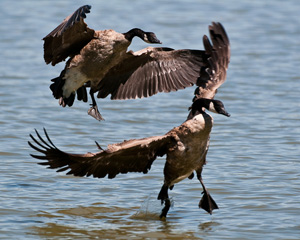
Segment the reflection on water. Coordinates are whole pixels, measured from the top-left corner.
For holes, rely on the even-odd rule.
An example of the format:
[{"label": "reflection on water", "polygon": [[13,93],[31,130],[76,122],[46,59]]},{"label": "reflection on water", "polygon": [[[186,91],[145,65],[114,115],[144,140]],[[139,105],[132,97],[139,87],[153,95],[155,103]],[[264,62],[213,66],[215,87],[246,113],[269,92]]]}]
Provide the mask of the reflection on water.
[{"label": "reflection on water", "polygon": [[[148,213],[143,216],[140,212],[130,217],[129,213],[133,211],[137,211],[137,209],[118,208],[109,208],[100,203],[97,203],[90,207],[81,207],[59,210],[54,213],[50,213],[46,212],[38,214],[34,217],[50,219],[47,223],[40,226],[31,228],[31,234],[44,238],[50,237],[54,237],[59,239],[65,237],[72,237],[79,238],[88,236],[91,237],[103,239],[110,239],[114,236],[118,236],[118,239],[142,239],[146,238],[161,239],[199,239],[195,233],[191,231],[187,231],[173,232],[176,222],[168,221],[159,221],[159,214]],[[219,225],[218,223],[210,221],[210,222],[201,223],[199,226],[199,230],[203,233],[212,231],[214,227]],[[93,220],[93,223],[92,227],[90,219],[97,219],[97,221]],[[74,224],[80,220],[81,224]],[[113,226],[123,226],[120,228]],[[52,223],[51,219],[56,220]],[[131,221],[127,220],[128,216]]]},{"label": "reflection on water", "polygon": [[[227,82],[220,88],[216,98],[222,100],[231,115],[230,119],[213,114],[215,124],[212,130],[211,143],[203,173],[204,182],[220,208],[211,215],[197,207],[203,190],[197,180],[183,180],[170,193],[174,203],[165,222],[158,219],[162,207],[156,199],[163,181],[164,158],[156,159],[148,175],[134,174],[121,175],[114,179],[77,178],[50,170],[38,165],[29,155],[32,151],[27,144],[29,133],[46,128],[55,144],[63,150],[76,153],[97,151],[95,140],[103,146],[128,139],[160,135],[181,124],[186,118],[193,94],[193,88],[168,94],[159,94],[147,99],[127,101],[96,100],[106,121],[99,123],[86,114],[87,106],[83,103],[77,103],[71,108],[60,108],[49,90],[50,80],[58,75],[63,67],[63,63],[53,67],[45,65],[43,58],[43,48],[41,39],[71,12],[81,5],[81,1],[13,1],[1,0],[0,69],[0,161],[0,239],[7,239],[219,239],[291,239],[299,239],[300,233],[299,215],[300,211],[300,161],[300,116],[299,93],[300,85],[299,64],[299,17],[300,6],[298,0],[278,1],[198,1],[194,0],[182,1],[95,1],[90,3],[93,7],[87,18],[88,25],[96,29],[114,29],[122,33],[136,27],[155,32],[164,47],[202,49],[202,35],[207,33],[207,26],[212,21],[221,21],[228,32],[232,46],[232,55]],[[142,41],[133,40],[132,50],[142,49],[146,46]]]}]

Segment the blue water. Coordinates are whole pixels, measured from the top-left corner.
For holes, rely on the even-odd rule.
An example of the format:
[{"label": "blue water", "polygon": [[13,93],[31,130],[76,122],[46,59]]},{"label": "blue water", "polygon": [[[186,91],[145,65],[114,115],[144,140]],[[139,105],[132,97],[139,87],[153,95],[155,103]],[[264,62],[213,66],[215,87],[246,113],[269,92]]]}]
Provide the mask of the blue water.
[{"label": "blue water", "polygon": [[[299,99],[300,79],[300,44],[300,2],[296,0],[280,1],[218,1],[180,0],[166,1],[83,1],[13,1],[2,0],[0,4],[0,117],[0,239],[239,239],[299,239],[300,233],[299,215],[300,211],[300,103]],[[95,139],[104,147],[108,144],[130,139],[163,134],[182,123],[186,118],[193,94],[194,88],[168,94],[159,94],[148,99],[124,101],[97,100],[105,121],[97,122],[86,114],[89,104],[78,102],[71,108],[61,108],[49,90],[50,79],[56,77],[64,67],[64,62],[52,68],[44,63],[42,38],[58,25],[64,18],[78,7],[87,3],[92,5],[92,11],[85,20],[92,29],[113,29],[123,33],[136,26],[155,33],[165,46],[180,49],[203,49],[202,36],[208,33],[207,26],[213,21],[220,21],[225,27],[231,42],[232,55],[226,82],[219,90],[215,98],[222,100],[231,116],[227,118],[213,114],[215,123],[211,135],[211,142],[203,174],[204,182],[220,208],[211,216],[197,208],[202,189],[197,180],[185,180],[175,186],[170,195],[174,202],[166,221],[159,221],[157,215],[161,209],[156,197],[163,181],[162,171],[165,159],[161,158],[155,161],[148,175],[138,174],[121,175],[114,179],[77,178],[50,170],[36,164],[37,160],[28,155],[34,152],[27,144],[30,134],[45,127],[54,143],[64,151],[77,153],[96,152]],[[147,46],[144,42],[135,38],[130,49],[137,50]],[[144,214],[146,206],[152,214]]]}]

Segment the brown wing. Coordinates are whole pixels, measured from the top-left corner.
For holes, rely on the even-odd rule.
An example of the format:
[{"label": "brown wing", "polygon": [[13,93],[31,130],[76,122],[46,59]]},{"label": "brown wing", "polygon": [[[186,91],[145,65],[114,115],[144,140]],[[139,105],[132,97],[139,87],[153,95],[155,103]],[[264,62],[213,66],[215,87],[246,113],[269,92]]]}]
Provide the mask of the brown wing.
[{"label": "brown wing", "polygon": [[83,19],[86,18],[86,14],[90,12],[91,6],[85,5],[76,10],[73,14],[69,15],[63,22],[50,33],[45,37],[43,38],[44,42],[44,59],[47,64],[52,63],[53,66],[58,63],[64,60],[69,56],[71,56],[77,53],[93,38],[94,34],[94,30],[87,27],[87,25]]},{"label": "brown wing", "polygon": [[205,48],[205,52],[207,56],[207,67],[202,75],[203,77],[206,73],[207,78],[203,80],[199,79],[197,83],[198,88],[197,88],[195,93],[196,95],[194,100],[200,98],[214,98],[218,88],[225,82],[228,65],[230,61],[230,43],[227,35],[223,26],[219,23],[213,23],[209,27],[209,31],[212,44],[210,42],[206,34],[203,38],[203,43]]},{"label": "brown wing", "polygon": [[162,156],[167,152],[169,148],[174,146],[176,142],[172,136],[164,136],[152,137],[141,139],[136,139],[117,144],[109,145],[108,148],[97,153],[77,154],[72,154],[61,151],[51,141],[45,129],[44,130],[47,141],[43,139],[37,131],[36,132],[38,139],[34,138],[30,133],[30,136],[35,144],[28,142],[31,147],[42,154],[42,156],[36,155],[31,155],[32,157],[46,161],[38,164],[49,166],[48,168],[54,169],[58,169],[57,172],[68,170],[70,171],[66,174],[71,174],[75,176],[91,176],[99,178],[104,178],[107,174],[109,178],[114,178],[118,173],[139,172],[147,173],[157,156]]},{"label": "brown wing", "polygon": [[169,92],[189,87],[196,83],[200,75],[201,68],[206,64],[202,61],[206,52],[198,50],[174,50],[170,48],[157,48],[149,47],[134,53],[132,52],[127,52],[127,58],[109,72],[101,81],[98,87],[99,92],[97,97],[104,98],[111,93],[111,99],[132,99],[152,96],[153,95],[159,92]]}]

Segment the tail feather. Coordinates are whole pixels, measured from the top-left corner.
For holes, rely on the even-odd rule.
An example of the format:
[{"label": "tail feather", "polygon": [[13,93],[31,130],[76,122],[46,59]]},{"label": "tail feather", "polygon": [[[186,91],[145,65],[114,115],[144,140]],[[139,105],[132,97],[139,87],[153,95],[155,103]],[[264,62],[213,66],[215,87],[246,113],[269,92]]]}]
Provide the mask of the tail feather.
[{"label": "tail feather", "polygon": [[63,89],[62,89],[65,83],[64,74],[65,76],[65,70],[63,70],[60,75],[60,76],[55,78],[50,81],[54,82],[50,85],[50,88],[52,92],[55,99],[59,99],[59,105],[61,105],[63,107],[67,106],[72,106],[74,102],[75,96],[76,95],[72,93],[68,98],[63,97]]},{"label": "tail feather", "polygon": [[65,80],[63,78],[65,74],[65,70],[63,70],[60,75],[60,76],[55,78],[50,81],[54,82],[50,85],[50,88],[52,92],[55,99],[61,99],[59,98],[63,97],[63,92],[62,88],[65,82]]},{"label": "tail feather", "polygon": [[87,86],[83,86],[77,89],[77,99],[80,101],[87,102],[88,100],[87,92],[86,87]]},{"label": "tail feather", "polygon": [[[67,106],[71,107],[73,105],[75,98],[76,94],[75,92],[73,93],[68,97],[67,98],[63,96],[63,89],[62,89],[65,83],[65,78],[64,80],[65,72],[67,71],[63,70],[60,75],[60,76],[55,78],[50,81],[54,82],[50,85],[50,88],[52,92],[55,99],[59,99],[59,105],[63,106],[63,107]],[[87,102],[88,100],[86,88],[87,87],[83,86],[78,89],[77,90],[77,99],[80,101]]]}]

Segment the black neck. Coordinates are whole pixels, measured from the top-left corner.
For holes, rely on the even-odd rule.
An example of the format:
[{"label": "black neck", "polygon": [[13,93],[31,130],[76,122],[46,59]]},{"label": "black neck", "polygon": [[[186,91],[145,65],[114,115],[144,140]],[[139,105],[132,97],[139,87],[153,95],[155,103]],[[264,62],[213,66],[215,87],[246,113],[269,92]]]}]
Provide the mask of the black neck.
[{"label": "black neck", "polygon": [[138,28],[134,28],[125,33],[123,33],[126,39],[131,42],[134,37],[137,36],[141,38],[143,41],[144,37],[145,32],[144,31]]},{"label": "black neck", "polygon": [[203,114],[204,112],[203,108],[209,109],[209,105],[212,100],[210,99],[209,99],[202,98],[198,99],[192,104],[190,112],[187,119],[188,120],[192,119],[194,117],[199,114]]}]

